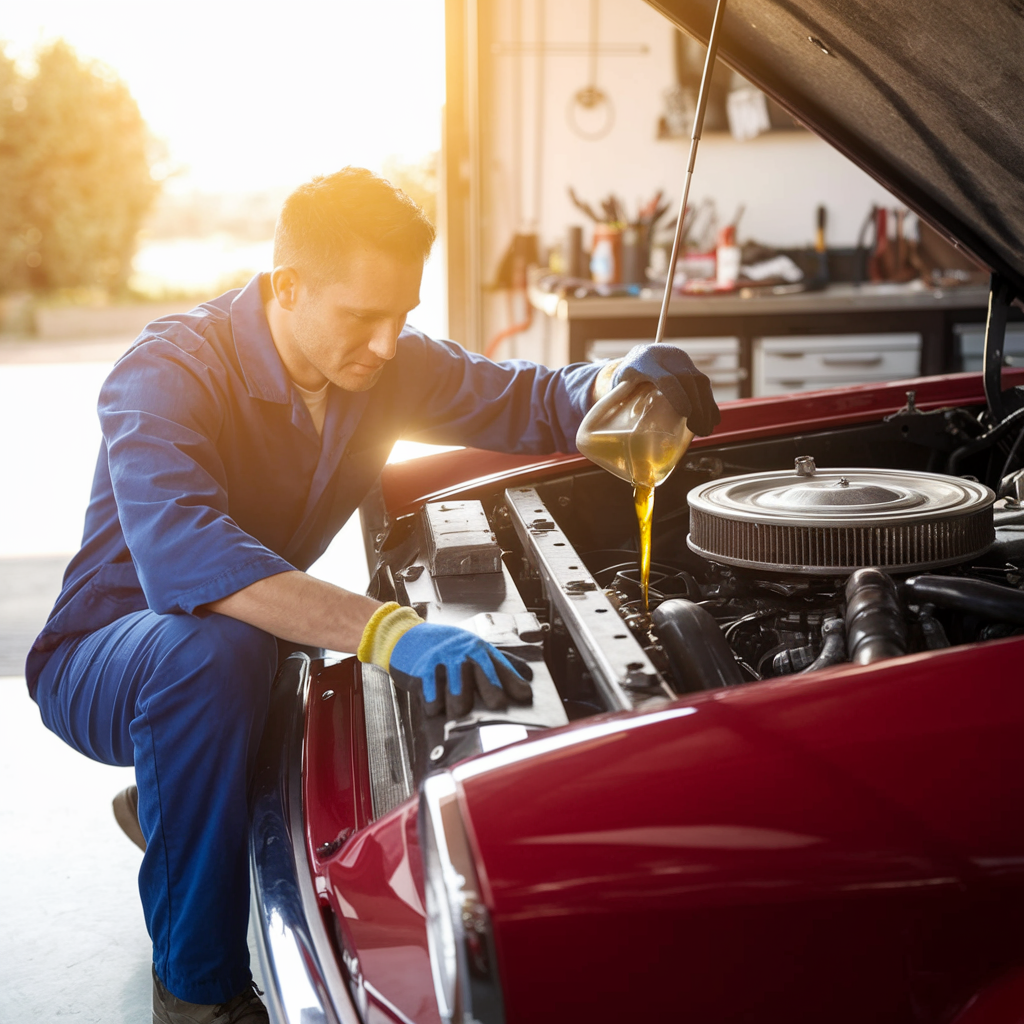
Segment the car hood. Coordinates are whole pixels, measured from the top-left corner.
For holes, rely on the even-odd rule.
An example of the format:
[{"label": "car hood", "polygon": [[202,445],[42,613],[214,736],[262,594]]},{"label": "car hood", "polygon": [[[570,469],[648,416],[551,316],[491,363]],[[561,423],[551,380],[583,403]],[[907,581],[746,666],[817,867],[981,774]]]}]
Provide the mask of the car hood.
[{"label": "car hood", "polygon": [[[803,124],[836,147],[947,236],[989,268],[1004,275],[1024,295],[1024,13],[1023,0],[928,0],[727,0],[718,57],[788,109]],[[716,0],[647,0],[678,27],[706,43]]]}]

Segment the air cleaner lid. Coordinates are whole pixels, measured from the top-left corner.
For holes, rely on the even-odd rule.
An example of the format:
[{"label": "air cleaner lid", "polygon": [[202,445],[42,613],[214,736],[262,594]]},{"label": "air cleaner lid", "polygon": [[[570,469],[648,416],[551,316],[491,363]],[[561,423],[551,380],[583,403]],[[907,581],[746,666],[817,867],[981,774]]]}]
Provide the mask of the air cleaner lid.
[{"label": "air cleaner lid", "polygon": [[798,458],[794,470],[750,474],[713,481],[694,488],[687,497],[691,512],[688,546],[711,561],[769,571],[839,575],[868,565],[896,571],[915,571],[953,564],[975,557],[991,545],[994,535],[992,508],[996,497],[990,489],[975,481],[929,473],[859,468],[818,470],[811,458]]},{"label": "air cleaner lid", "polygon": [[810,458],[801,458],[793,471],[777,471],[726,478],[700,485],[688,494],[689,507],[728,519],[792,525],[883,525],[953,517],[977,511],[993,504],[996,496],[989,488],[975,481],[923,472],[862,468],[818,469]]}]

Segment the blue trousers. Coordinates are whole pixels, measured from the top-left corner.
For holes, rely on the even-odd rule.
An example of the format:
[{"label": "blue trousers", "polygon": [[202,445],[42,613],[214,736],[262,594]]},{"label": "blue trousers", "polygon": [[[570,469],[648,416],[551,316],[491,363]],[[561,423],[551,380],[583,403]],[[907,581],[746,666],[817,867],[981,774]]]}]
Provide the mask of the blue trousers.
[{"label": "blue trousers", "polygon": [[35,695],[44,724],[81,753],[107,764],[136,767],[140,826],[148,844],[139,875],[139,886],[157,974],[172,994],[191,1002],[206,1004],[226,1002],[245,988],[250,978],[247,935],[249,905],[247,784],[262,732],[278,658],[277,641],[267,633],[226,616],[161,615],[146,610],[126,616],[90,635],[66,641],[53,653],[39,677]]}]

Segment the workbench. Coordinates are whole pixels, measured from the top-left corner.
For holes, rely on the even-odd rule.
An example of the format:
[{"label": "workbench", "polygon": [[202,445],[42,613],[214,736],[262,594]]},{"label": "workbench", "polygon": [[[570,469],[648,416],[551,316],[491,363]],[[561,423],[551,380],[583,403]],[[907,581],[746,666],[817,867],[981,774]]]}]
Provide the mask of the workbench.
[{"label": "workbench", "polygon": [[[739,339],[739,395],[746,398],[752,393],[754,346],[757,339],[786,336],[880,335],[920,334],[920,357],[916,372],[925,375],[961,370],[956,326],[985,324],[989,289],[984,285],[937,289],[910,284],[834,284],[817,291],[771,294],[752,290],[726,295],[672,297],[665,335],[666,339],[732,337]],[[533,287],[528,295],[533,306],[549,318],[555,341],[567,346],[569,362],[586,361],[590,344],[596,341],[653,339],[661,306],[661,295],[647,292],[638,297],[565,297]],[[1021,310],[1013,309],[1011,319],[1022,320]]]}]

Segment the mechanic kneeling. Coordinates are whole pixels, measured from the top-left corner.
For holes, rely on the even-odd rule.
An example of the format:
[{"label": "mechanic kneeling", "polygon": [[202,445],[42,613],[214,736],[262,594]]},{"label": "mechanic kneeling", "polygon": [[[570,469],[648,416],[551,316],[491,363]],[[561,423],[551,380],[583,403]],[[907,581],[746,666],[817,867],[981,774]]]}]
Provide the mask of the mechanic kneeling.
[{"label": "mechanic kneeling", "polygon": [[496,363],[404,326],[418,301],[422,270],[435,230],[411,199],[368,171],[350,168],[300,187],[285,201],[275,236],[273,271],[190,312],[151,323],[115,366],[100,393],[101,445],[81,547],[66,571],[62,593],[27,659],[26,675],[45,725],[82,753],[105,763],[135,767],[137,785],[114,799],[121,826],[145,851],[138,883],[153,948],[153,1019],[168,1024],[267,1021],[267,1012],[253,987],[248,960],[247,787],[283,642],[346,651],[389,670],[397,685],[419,692],[430,710],[456,717],[470,710],[477,692],[488,706],[529,699],[529,668],[464,630],[423,622],[412,610],[351,593],[306,574],[377,479],[394,441],[401,437],[515,453],[573,452],[576,428],[594,400],[622,379],[654,379],[698,434],[708,434],[719,419],[708,379],[674,346],[640,346],[619,362],[548,368],[521,361]]}]

